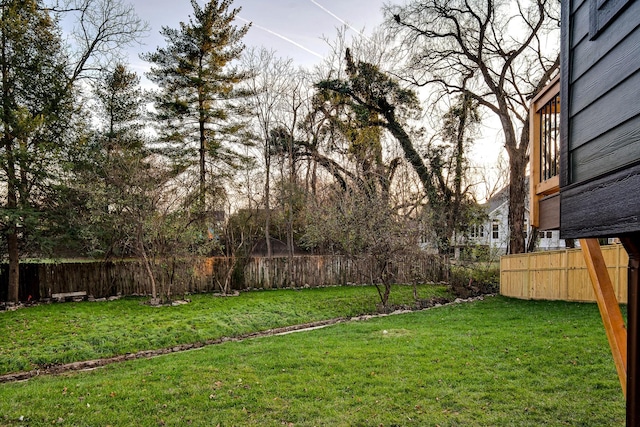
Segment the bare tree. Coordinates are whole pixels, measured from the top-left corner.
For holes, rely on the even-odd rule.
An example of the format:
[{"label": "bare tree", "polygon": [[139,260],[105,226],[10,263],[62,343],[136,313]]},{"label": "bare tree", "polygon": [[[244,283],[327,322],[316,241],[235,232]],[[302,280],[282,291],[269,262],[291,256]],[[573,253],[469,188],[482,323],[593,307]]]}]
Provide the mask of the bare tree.
[{"label": "bare tree", "polygon": [[474,192],[479,200],[488,200],[498,194],[501,189],[508,185],[509,177],[509,167],[508,160],[502,151],[496,159],[494,163],[490,164],[475,164],[471,166],[472,170]]},{"label": "bare tree", "polygon": [[264,208],[266,212],[264,229],[267,248],[267,256],[272,257],[271,238],[270,234],[271,226],[271,168],[272,160],[271,131],[282,122],[282,113],[285,108],[285,99],[293,69],[292,60],[275,57],[275,52],[264,49],[250,49],[243,57],[243,65],[245,69],[250,70],[251,76],[246,82],[247,87],[251,95],[247,100],[254,117],[254,121],[257,133],[256,137],[260,142],[261,154],[264,165],[264,190],[263,197]]},{"label": "bare tree", "polygon": [[280,150],[283,166],[282,177],[283,185],[285,181],[284,165],[286,160],[288,171],[286,183],[283,187],[283,206],[285,215],[288,257],[292,257],[294,252],[294,217],[299,209],[299,192],[297,164],[300,157],[299,144],[296,143],[296,133],[308,111],[311,95],[304,89],[309,86],[304,72],[299,70],[292,73],[285,99],[285,120],[282,124],[286,130],[286,138],[281,141]]},{"label": "bare tree", "polygon": [[403,6],[387,5],[385,9],[389,26],[394,29],[408,59],[408,71],[400,77],[418,86],[435,86],[441,89],[440,93],[459,94],[467,93],[482,107],[496,115],[500,121],[504,137],[504,145],[509,157],[509,201],[510,253],[525,252],[525,235],[524,224],[526,187],[525,176],[530,138],[528,108],[529,99],[541,90],[557,72],[559,67],[558,49],[548,48],[548,45],[557,46],[552,37],[558,32],[559,4],[558,0],[520,0],[516,2],[465,0],[414,0]]},{"label": "bare tree", "polygon": [[69,36],[70,46],[69,86],[79,79],[97,75],[95,73],[110,67],[112,63],[123,61],[123,48],[140,42],[141,38],[146,36],[149,28],[147,23],[140,19],[137,15],[133,5],[122,0],[60,0],[53,6],[51,10],[62,15],[73,22],[73,28]]},{"label": "bare tree", "polygon": [[335,186],[324,188],[323,194],[308,210],[309,218],[304,240],[308,245],[322,247],[327,251],[342,254],[355,261],[365,262],[371,283],[377,288],[383,310],[389,309],[389,298],[392,285],[397,278],[397,262],[404,256],[417,253],[417,230],[410,221],[400,215],[390,206],[387,200],[377,195],[368,195],[363,192],[344,192]]}]

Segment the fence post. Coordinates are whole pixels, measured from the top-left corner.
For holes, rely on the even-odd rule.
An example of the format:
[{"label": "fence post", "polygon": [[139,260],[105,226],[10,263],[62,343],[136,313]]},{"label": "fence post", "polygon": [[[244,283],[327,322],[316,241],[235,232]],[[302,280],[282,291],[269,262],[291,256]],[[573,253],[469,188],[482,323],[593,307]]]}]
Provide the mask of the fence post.
[{"label": "fence post", "polygon": [[533,273],[531,269],[531,253],[527,253],[526,256],[527,262],[526,260],[527,270],[527,276],[526,274],[527,280],[526,288],[527,290],[527,299],[531,299],[532,298],[533,290],[533,283],[534,283],[532,275]]}]

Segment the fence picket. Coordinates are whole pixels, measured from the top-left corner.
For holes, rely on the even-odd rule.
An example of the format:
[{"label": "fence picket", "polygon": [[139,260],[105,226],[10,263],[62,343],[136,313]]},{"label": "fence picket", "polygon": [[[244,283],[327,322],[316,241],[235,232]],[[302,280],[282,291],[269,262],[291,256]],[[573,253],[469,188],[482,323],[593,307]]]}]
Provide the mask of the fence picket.
[{"label": "fence picket", "polygon": [[[562,300],[569,301],[595,302],[595,297],[581,249],[569,249],[558,251],[548,251],[502,256],[500,263],[500,294],[509,297],[524,299]],[[616,293],[617,300],[621,303],[627,303],[627,271],[628,255],[619,244],[602,246],[603,255]]]},{"label": "fence picket", "polygon": [[[54,293],[86,291],[88,295],[99,298],[115,295],[149,295],[151,290],[150,281],[142,263],[136,260],[119,260],[115,261],[36,263],[21,263],[20,268],[20,299],[25,300],[30,296],[35,299],[49,297]],[[253,257],[236,264],[237,273],[233,278],[231,285],[232,290],[267,289],[289,287],[314,287],[330,285],[365,284],[371,281],[370,272],[374,267],[371,259],[353,259],[337,256],[297,256],[292,258],[284,257]],[[221,257],[158,261],[153,263],[154,274],[159,287],[171,288],[171,295],[219,291],[229,270],[233,266],[232,259]],[[398,260],[394,263],[397,283],[410,283],[416,280],[438,282],[446,279],[447,268],[440,257],[429,255],[420,255]],[[0,300],[6,299],[8,282],[8,268],[0,263]],[[170,284],[171,274],[175,280]]]}]

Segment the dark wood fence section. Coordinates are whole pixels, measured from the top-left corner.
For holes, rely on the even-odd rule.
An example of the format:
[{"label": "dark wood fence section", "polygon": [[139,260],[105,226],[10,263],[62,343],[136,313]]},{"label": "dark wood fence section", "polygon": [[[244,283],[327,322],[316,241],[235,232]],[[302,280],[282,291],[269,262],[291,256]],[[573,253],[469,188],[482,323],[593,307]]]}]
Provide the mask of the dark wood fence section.
[{"label": "dark wood fence section", "polygon": [[[158,293],[164,295],[181,295],[187,293],[215,292],[221,290],[229,273],[231,278],[230,285],[231,290],[272,289],[291,287],[313,287],[352,284],[367,284],[379,280],[372,259],[353,259],[337,256],[297,256],[292,258],[284,257],[255,257],[235,262],[229,258],[220,257],[183,260],[165,260],[152,263]],[[53,294],[83,291],[97,299],[117,295],[150,295],[151,283],[142,262],[135,260],[43,263],[21,263],[20,268],[20,301],[48,299]],[[447,270],[446,265],[438,256],[421,255],[394,260],[389,269],[394,283],[437,282],[446,280]],[[0,300],[7,300],[8,269],[6,264],[0,264]]]}]

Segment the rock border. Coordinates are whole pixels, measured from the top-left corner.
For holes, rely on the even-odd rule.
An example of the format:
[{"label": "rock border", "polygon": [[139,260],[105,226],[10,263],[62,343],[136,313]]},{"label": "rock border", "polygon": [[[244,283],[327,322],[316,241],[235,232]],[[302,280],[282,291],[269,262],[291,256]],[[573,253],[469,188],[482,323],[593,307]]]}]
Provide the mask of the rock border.
[{"label": "rock border", "polygon": [[365,320],[428,310],[435,308],[457,304],[484,300],[485,297],[496,296],[491,294],[464,299],[458,298],[448,302],[436,302],[431,306],[414,309],[402,308],[389,313],[365,315],[350,317],[342,317],[301,324],[282,327],[240,335],[235,337],[224,337],[200,342],[183,344],[167,348],[148,350],[105,358],[61,364],[48,365],[32,370],[0,375],[0,384],[25,381],[35,377],[47,375],[59,375],[67,372],[91,370],[108,365],[138,359],[148,359],[163,355],[193,350],[209,346],[222,344],[228,342],[239,342],[251,339],[282,335],[313,330],[341,323]]}]

